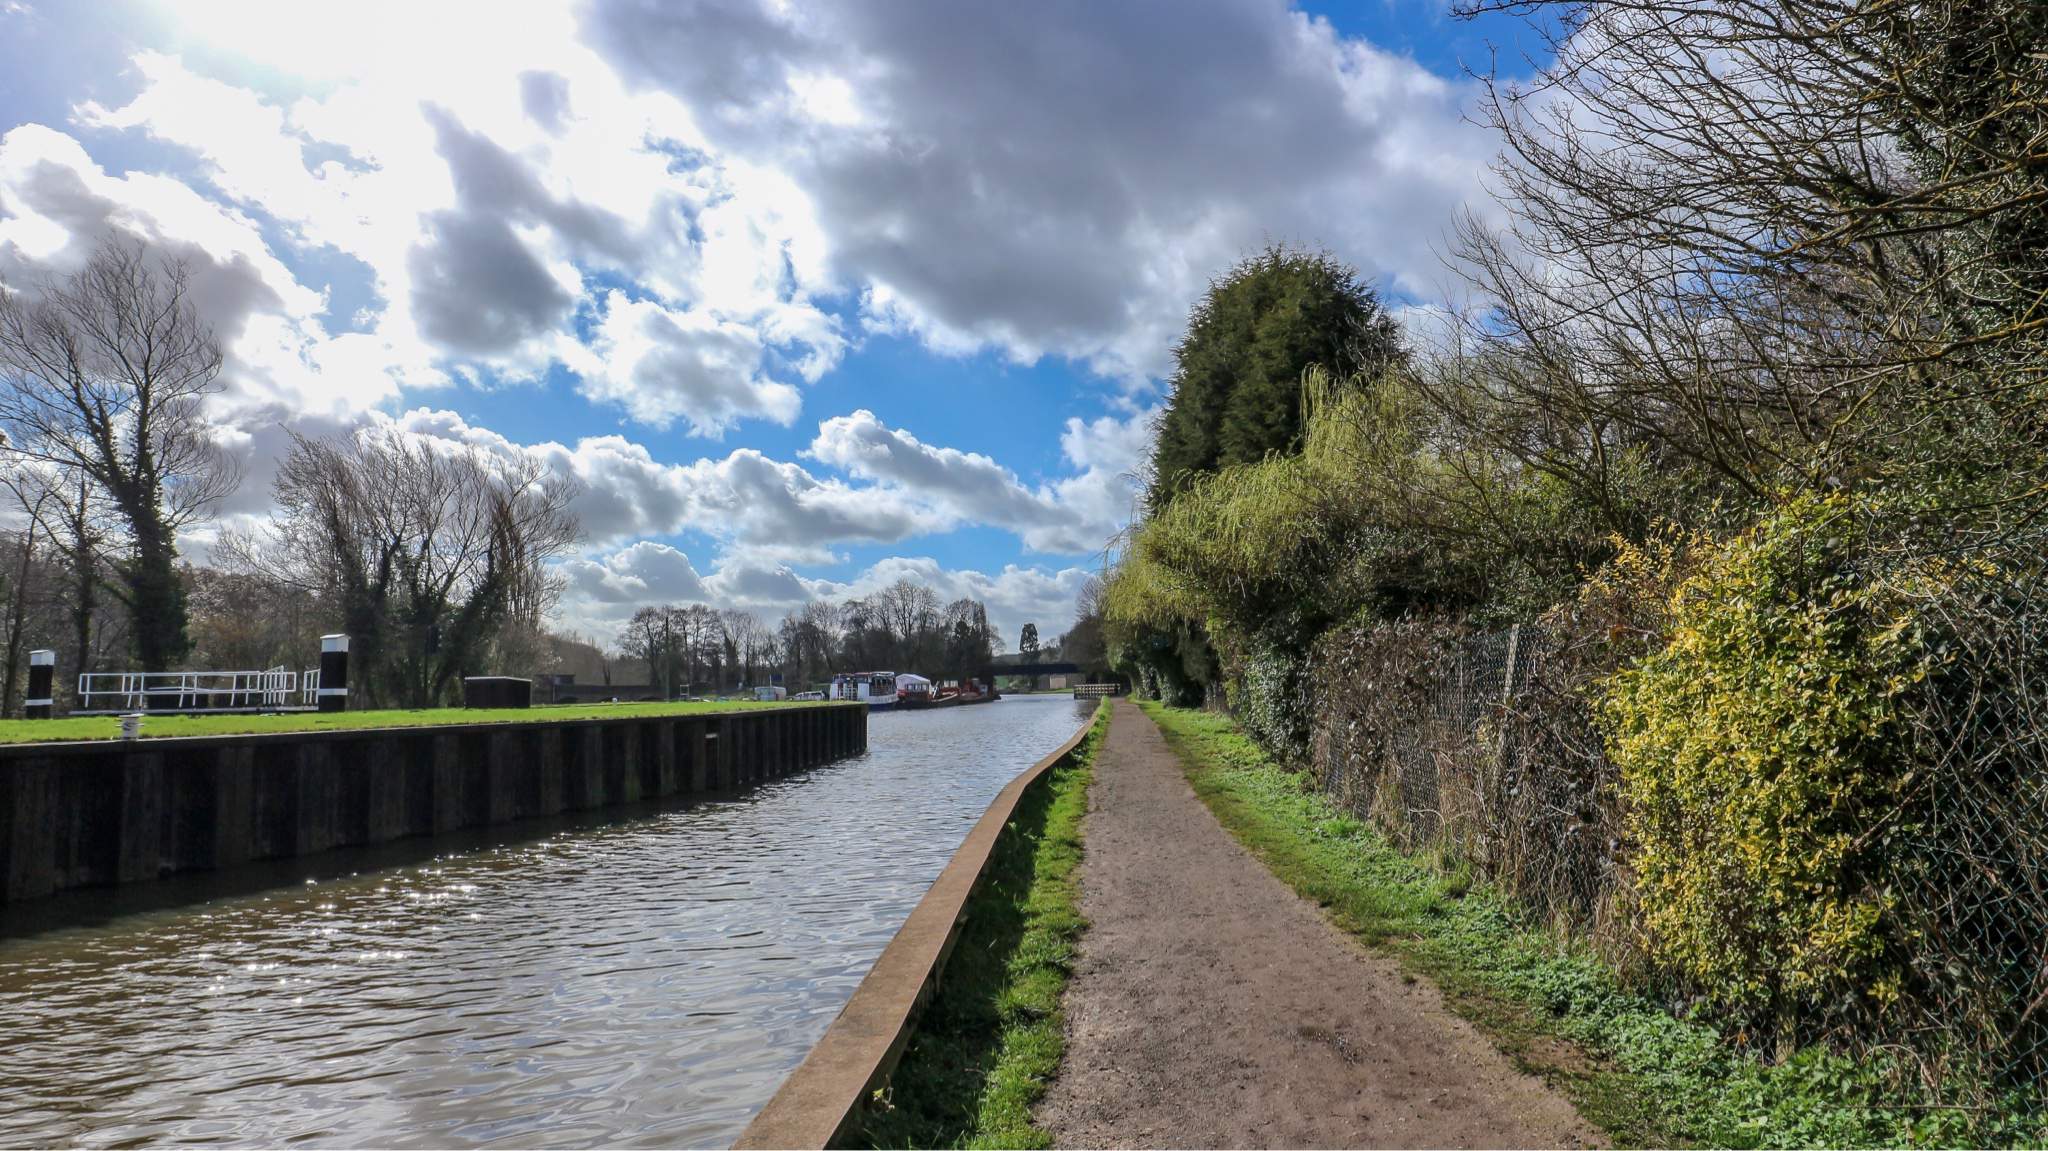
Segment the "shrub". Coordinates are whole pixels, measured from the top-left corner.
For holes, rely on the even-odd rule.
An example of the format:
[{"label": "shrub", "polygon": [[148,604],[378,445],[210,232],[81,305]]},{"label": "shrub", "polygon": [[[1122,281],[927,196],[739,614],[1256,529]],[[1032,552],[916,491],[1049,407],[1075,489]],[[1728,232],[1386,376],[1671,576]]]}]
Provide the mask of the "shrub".
[{"label": "shrub", "polygon": [[1872,579],[1871,558],[1847,496],[1801,497],[1748,532],[1706,553],[1670,599],[1670,639],[1637,664],[1607,679],[1599,707],[1619,781],[1649,959],[1673,972],[1717,1007],[1786,1020],[1801,1006],[1864,998],[1880,1006],[1898,995],[1903,967],[1886,855],[1912,769],[1905,700],[1930,665],[1923,633],[1896,580]]},{"label": "shrub", "polygon": [[1303,656],[1274,647],[1260,647],[1234,661],[1233,674],[1227,677],[1230,709],[1246,730],[1270,753],[1287,762],[1298,762],[1308,749],[1313,716],[1308,688],[1308,668]]}]

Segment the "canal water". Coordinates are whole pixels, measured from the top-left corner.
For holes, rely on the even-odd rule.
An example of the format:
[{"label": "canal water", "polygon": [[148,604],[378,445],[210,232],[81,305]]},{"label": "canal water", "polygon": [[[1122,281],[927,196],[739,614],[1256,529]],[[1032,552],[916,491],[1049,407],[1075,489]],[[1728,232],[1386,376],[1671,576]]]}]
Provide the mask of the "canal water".
[{"label": "canal water", "polygon": [[745,796],[522,834],[516,826],[462,850],[411,859],[312,857],[265,876],[274,886],[197,900],[199,889],[172,880],[116,895],[77,893],[0,912],[0,1146],[173,1144],[445,1146],[726,1145],[815,1043],[989,802],[1009,779],[1072,735],[1094,706],[1058,697],[1012,697],[987,706],[872,716],[869,754],[760,787]]}]

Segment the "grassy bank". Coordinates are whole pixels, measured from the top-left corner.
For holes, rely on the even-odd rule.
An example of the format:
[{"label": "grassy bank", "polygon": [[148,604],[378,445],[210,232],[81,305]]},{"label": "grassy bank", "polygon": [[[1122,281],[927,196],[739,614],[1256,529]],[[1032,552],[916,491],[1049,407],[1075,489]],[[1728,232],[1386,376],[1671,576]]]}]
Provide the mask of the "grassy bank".
[{"label": "grassy bank", "polygon": [[[142,738],[161,738],[318,731],[366,730],[460,724],[540,722],[596,718],[635,718],[718,713],[786,707],[822,706],[814,703],[709,701],[703,702],[597,704],[538,707],[530,709],[473,709],[373,710],[330,713],[309,712],[263,715],[145,715],[141,731]],[[121,723],[115,716],[0,721],[0,744],[115,739]]]},{"label": "grassy bank", "polygon": [[1224,716],[1145,704],[1188,769],[1193,787],[1227,827],[1282,879],[1364,942],[1392,953],[1442,988],[1451,1007],[1483,1029],[1524,1068],[1547,1077],[1622,1145],[1698,1144],[1736,1147],[2037,1144],[2048,1134],[2038,1116],[2022,1112],[1901,1105],[1880,1068],[1809,1049],[1774,1067],[1733,1049],[1709,1026],[1675,1017],[1654,1003],[1622,990],[1611,972],[1595,959],[1525,927],[1502,900],[1468,877],[1426,867],[1394,850],[1376,831],[1305,787],[1305,776],[1279,769]]},{"label": "grassy bank", "polygon": [[1056,1072],[1065,1046],[1061,1001],[1082,929],[1075,872],[1081,857],[1081,827],[1094,754],[1110,722],[1106,701],[1078,752],[1027,791],[993,852],[983,884],[966,907],[967,923],[945,970],[942,988],[923,1013],[884,1099],[868,1111],[862,1135],[867,1145],[889,1147],[1049,1147],[1050,1137],[1032,1125],[1030,1110]]}]

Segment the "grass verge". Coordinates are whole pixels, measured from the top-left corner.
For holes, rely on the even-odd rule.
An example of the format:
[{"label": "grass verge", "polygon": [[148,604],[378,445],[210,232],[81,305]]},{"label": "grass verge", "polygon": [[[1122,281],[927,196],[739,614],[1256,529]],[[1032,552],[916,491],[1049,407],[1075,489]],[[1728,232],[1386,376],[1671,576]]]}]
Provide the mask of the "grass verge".
[{"label": "grass verge", "polygon": [[1322,906],[1338,925],[1437,983],[1451,1008],[1477,1025],[1525,1069],[1541,1075],[1571,1097],[1583,1115],[1625,1146],[1696,1144],[1734,1147],[2040,1145],[2048,1127],[2022,1104],[1988,1109],[1901,1105],[1886,1068],[1809,1048],[1771,1067],[1725,1043],[1710,1025],[1676,1016],[1624,988],[1597,958],[1524,925],[1506,902],[1467,875],[1437,870],[1400,854],[1376,831],[1307,787],[1305,775],[1280,769],[1225,716],[1144,704],[1182,760],[1194,789],[1236,837],[1298,893]]},{"label": "grass verge", "polygon": [[860,1140],[869,1147],[1050,1147],[1050,1137],[1032,1124],[1030,1109],[1056,1074],[1064,1048],[1064,1020],[1061,1003],[1084,922],[1079,912],[1076,870],[1082,856],[1081,828],[1094,755],[1108,728],[1110,711],[1106,701],[1097,712],[1089,735],[1072,756],[1026,791],[993,852],[982,884],[967,905],[966,924],[945,969],[940,991],[922,1013],[888,1089],[866,1113]]},{"label": "grass verge", "polygon": [[[201,736],[382,729],[464,724],[553,722],[599,718],[643,718],[827,705],[785,702],[709,701],[701,702],[599,704],[551,706],[522,709],[463,709],[379,710],[243,715],[144,715],[141,732],[144,739]],[[10,744],[115,739],[121,725],[117,716],[0,721],[0,744]]]}]

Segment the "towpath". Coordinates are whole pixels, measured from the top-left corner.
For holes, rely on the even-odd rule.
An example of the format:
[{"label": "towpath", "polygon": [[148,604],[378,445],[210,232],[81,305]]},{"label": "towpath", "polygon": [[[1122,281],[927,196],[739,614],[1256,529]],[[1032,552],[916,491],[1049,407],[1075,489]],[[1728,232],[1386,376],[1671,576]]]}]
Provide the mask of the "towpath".
[{"label": "towpath", "polygon": [[1107,740],[1096,761],[1081,874],[1082,909],[1091,923],[1067,997],[1068,1046],[1061,1074],[1039,1107],[1037,1119],[1063,1147],[1244,1147],[1558,1147],[1597,1144],[1599,1136],[1560,1094],[1516,1068],[1472,1027],[1450,1013],[1427,981],[1406,981],[1396,961],[1366,952],[1243,850],[1197,798],[1157,726],[1136,705],[1118,699]]}]

